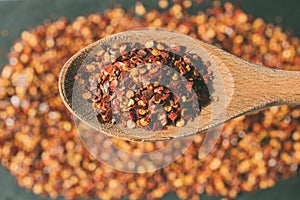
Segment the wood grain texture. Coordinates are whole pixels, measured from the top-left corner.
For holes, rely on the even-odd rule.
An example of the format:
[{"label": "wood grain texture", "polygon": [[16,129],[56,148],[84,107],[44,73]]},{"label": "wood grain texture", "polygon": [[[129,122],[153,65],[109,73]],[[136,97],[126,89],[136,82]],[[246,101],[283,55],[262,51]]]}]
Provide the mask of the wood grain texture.
[{"label": "wood grain texture", "polygon": [[[212,64],[210,68],[214,73],[213,88],[211,94],[213,101],[207,106],[203,108],[198,118],[192,122],[188,122],[183,128],[174,127],[170,127],[166,130],[155,132],[148,132],[143,129],[129,129],[121,128],[115,125],[98,123],[97,119],[93,111],[91,104],[81,97],[78,84],[74,79],[81,64],[91,51],[103,42],[103,40],[94,43],[85,48],[73,56],[63,67],[60,75],[59,84],[60,93],[66,106],[75,116],[94,128],[105,134],[122,139],[138,141],[149,141],[166,140],[184,137],[199,133],[221,124],[236,117],[253,111],[274,105],[287,104],[300,104],[300,72],[276,70],[264,67],[244,60],[234,56],[214,46],[208,44],[180,34],[160,29],[144,29],[120,34],[113,37],[120,37],[121,41],[126,40],[133,42],[144,42],[150,39],[154,39],[165,42],[169,45],[180,42],[180,44],[188,47],[186,52],[195,53],[202,57],[207,57]],[[116,38],[105,38],[106,42],[111,42]]]},{"label": "wood grain texture", "polygon": [[[272,69],[246,61],[213,46],[199,41],[200,45],[210,52],[210,56],[214,60],[223,79],[224,88],[228,89],[233,82],[234,87],[231,94],[228,90],[226,93],[227,99],[230,99],[226,108],[226,118],[231,118],[241,114],[275,105],[290,104],[300,104],[300,71],[288,71]],[[228,78],[229,75],[232,78]]]}]

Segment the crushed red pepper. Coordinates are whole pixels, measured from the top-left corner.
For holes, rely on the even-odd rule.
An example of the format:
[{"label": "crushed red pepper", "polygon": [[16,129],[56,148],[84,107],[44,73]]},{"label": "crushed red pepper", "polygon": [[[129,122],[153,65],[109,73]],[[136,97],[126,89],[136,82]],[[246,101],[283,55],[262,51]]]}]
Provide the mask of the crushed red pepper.
[{"label": "crushed red pepper", "polygon": [[[184,13],[182,7],[177,4],[164,12],[153,10],[146,13],[139,19],[119,8],[109,10],[104,14],[91,14],[85,17],[79,17],[69,24],[64,18],[23,32],[20,39],[15,42],[9,56],[11,62],[3,68],[0,78],[0,154],[1,164],[15,176],[18,184],[38,195],[54,198],[61,196],[67,199],[86,198],[96,197],[102,199],[119,199],[124,196],[133,199],[143,198],[152,199],[162,198],[167,192],[175,192],[181,199],[199,199],[199,194],[220,195],[226,199],[234,199],[240,192],[251,192],[272,187],[281,179],[290,177],[297,173],[300,162],[300,106],[278,106],[232,120],[226,123],[216,145],[206,157],[202,158],[198,152],[205,135],[194,136],[194,142],[183,156],[168,166],[155,172],[134,174],[117,171],[98,161],[85,149],[80,140],[70,115],[61,101],[56,84],[61,67],[72,54],[96,40],[112,34],[134,28],[147,26],[164,27],[201,39],[218,46],[236,55],[270,67],[289,70],[300,70],[300,40],[285,33],[279,27],[268,24],[260,18],[254,18],[229,3],[219,6],[191,15]],[[163,142],[152,142],[138,143],[112,139],[114,145],[132,152],[154,151],[162,146]],[[110,149],[109,145],[103,141],[98,141],[99,146]]]},{"label": "crushed red pepper", "polygon": [[[153,41],[147,41],[143,48],[141,44],[118,44],[117,48],[101,50],[95,53],[95,58],[84,64],[75,78],[83,85],[82,97],[88,101],[92,101],[92,105],[95,110],[99,123],[114,123],[123,124],[130,128],[141,127],[155,131],[163,129],[167,129],[167,126],[182,126],[189,121],[195,119],[200,113],[202,107],[210,103],[210,94],[213,77],[212,73],[208,68],[210,63],[204,64],[199,56],[186,53],[184,47],[179,45],[172,45],[168,47],[164,44]],[[183,77],[187,84],[183,84]],[[176,93],[171,90],[175,89]]]}]

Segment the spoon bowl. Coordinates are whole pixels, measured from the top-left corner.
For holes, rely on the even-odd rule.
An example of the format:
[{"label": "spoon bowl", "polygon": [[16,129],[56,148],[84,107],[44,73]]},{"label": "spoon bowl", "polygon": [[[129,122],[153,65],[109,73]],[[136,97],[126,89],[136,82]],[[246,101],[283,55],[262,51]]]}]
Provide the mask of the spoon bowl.
[{"label": "spoon bowl", "polygon": [[[124,32],[104,38],[84,48],[69,59],[63,67],[59,79],[59,89],[63,102],[72,114],[92,127],[108,135],[122,139],[138,141],[151,141],[166,140],[184,137],[203,132],[208,130],[238,116],[274,105],[287,104],[295,104],[300,103],[300,88],[299,84],[300,76],[300,72],[277,70],[269,68],[249,62],[228,53],[216,47],[201,41],[185,35],[163,29],[153,29],[141,29]],[[166,130],[150,131],[140,128],[128,129],[117,124],[99,123],[91,102],[88,101],[82,97],[82,88],[79,82],[76,78],[80,69],[92,60],[97,52],[112,48],[114,45],[122,43],[132,43],[147,44],[148,41],[163,42],[168,46],[177,45],[184,46],[187,53],[199,56],[206,63],[210,63],[209,69],[213,74],[213,79],[210,87],[208,88],[211,101],[208,105],[201,107],[201,111],[195,119],[188,121],[183,127],[168,126]],[[186,83],[182,82],[183,87]]]}]

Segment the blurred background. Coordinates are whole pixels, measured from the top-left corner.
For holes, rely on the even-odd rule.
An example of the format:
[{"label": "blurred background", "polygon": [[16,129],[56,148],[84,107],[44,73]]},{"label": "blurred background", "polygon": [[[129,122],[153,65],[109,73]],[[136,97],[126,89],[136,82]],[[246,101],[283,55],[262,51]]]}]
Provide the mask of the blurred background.
[{"label": "blurred background", "polygon": [[[0,0],[0,71],[4,64],[8,62],[6,55],[9,51],[13,43],[19,36],[23,30],[32,28],[42,23],[47,19],[54,20],[64,16],[71,20],[78,16],[96,12],[103,12],[117,3],[126,8],[133,7],[136,1],[130,0],[125,0],[119,1],[113,0],[109,1],[81,0],[19,0]],[[267,22],[282,26],[285,31],[293,31],[294,35],[300,37],[300,0],[294,0],[231,0],[235,5],[239,5],[244,11],[251,14],[256,17],[261,17]],[[300,184],[300,173],[298,175],[287,180],[282,180],[274,187],[270,189],[257,191],[254,193],[243,193],[239,195],[238,200],[258,199],[300,199],[300,191],[298,187]],[[0,200],[40,199],[41,198],[19,187],[15,182],[14,178],[0,165]],[[200,9],[204,9],[214,2],[211,0],[204,0],[204,4],[193,7],[192,12],[196,12]],[[156,8],[158,1],[141,1],[149,8]],[[178,199],[174,194],[169,193],[162,199]],[[220,197],[208,197],[204,194],[200,199],[220,199]]]}]

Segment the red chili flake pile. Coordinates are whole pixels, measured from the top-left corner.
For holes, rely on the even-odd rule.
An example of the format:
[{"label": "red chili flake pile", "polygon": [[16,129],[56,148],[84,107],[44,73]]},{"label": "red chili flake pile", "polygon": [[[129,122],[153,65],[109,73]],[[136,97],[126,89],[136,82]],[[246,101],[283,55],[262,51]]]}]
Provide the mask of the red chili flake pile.
[{"label": "red chili flake pile", "polygon": [[[154,172],[134,174],[114,170],[96,160],[82,145],[70,115],[59,97],[57,83],[60,70],[69,57],[82,48],[96,40],[115,33],[141,27],[163,27],[180,32],[213,44],[243,58],[275,68],[291,70],[300,70],[300,48],[299,39],[284,33],[281,28],[264,22],[261,18],[253,18],[228,2],[221,6],[217,6],[190,16],[180,4],[175,4],[163,12],[152,10],[144,13],[138,18],[120,8],[111,9],[103,14],[93,14],[83,17],[79,17],[69,23],[65,18],[23,32],[20,39],[15,42],[9,55],[10,63],[4,66],[0,78],[0,156],[2,165],[14,175],[19,185],[39,195],[54,198],[62,196],[68,199],[97,197],[103,199],[119,199],[124,196],[133,199],[141,198],[158,199],[173,190],[181,199],[199,199],[199,194],[220,195],[227,199],[233,199],[241,192],[249,192],[274,186],[282,178],[287,178],[296,173],[300,162],[300,106],[278,106],[235,119],[225,124],[221,136],[212,150],[206,157],[202,158],[198,152],[205,134],[196,135],[193,143],[184,155],[168,166]],[[155,150],[161,146],[161,142],[136,143],[113,139],[113,142],[124,149],[135,152]],[[98,141],[103,148],[110,148],[104,141]]]},{"label": "red chili flake pile", "polygon": [[[117,123],[129,128],[142,127],[154,131],[164,129],[171,125],[180,127],[190,120],[194,120],[200,113],[202,107],[208,105],[210,101],[209,86],[211,89],[211,83],[213,78],[212,73],[208,71],[209,64],[205,65],[199,56],[186,53],[183,46],[175,45],[168,47],[164,44],[149,41],[144,44],[115,44],[116,48],[101,50],[95,53],[94,59],[90,59],[79,71],[78,75],[75,77],[84,89],[82,92],[82,97],[91,102],[100,123]],[[187,81],[184,85],[183,77]]]}]

